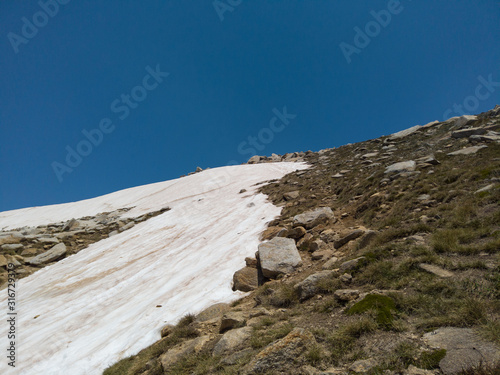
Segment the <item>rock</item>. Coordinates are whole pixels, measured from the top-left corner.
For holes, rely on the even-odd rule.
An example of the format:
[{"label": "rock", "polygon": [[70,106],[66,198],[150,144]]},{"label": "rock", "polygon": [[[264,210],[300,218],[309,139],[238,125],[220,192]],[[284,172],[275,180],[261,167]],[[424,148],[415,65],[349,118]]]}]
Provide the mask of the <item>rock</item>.
[{"label": "rock", "polygon": [[160,356],[159,359],[165,372],[168,372],[168,368],[183,357],[189,355],[200,352],[204,347],[210,340],[210,335],[206,335],[193,339],[189,340],[179,345],[169,349],[168,351]]},{"label": "rock", "polygon": [[459,128],[472,122],[477,120],[477,116],[471,115],[462,115],[464,116],[457,117],[451,118],[453,119],[449,119],[445,122],[452,120],[453,125],[451,126],[458,128]]},{"label": "rock", "polygon": [[317,343],[314,337],[309,331],[301,328],[295,328],[285,337],[270,344],[255,356],[252,360],[246,367],[245,373],[248,374],[264,373],[272,369],[275,371],[292,364],[296,358],[297,358],[309,347]]},{"label": "rock", "polygon": [[486,366],[494,364],[500,360],[500,348],[492,342],[485,341],[480,337],[470,328],[462,328],[444,327],[428,333],[424,334],[423,339],[430,346],[434,348],[446,349],[446,354],[439,364],[441,371],[446,375],[458,374],[463,369],[470,369],[481,365]]},{"label": "rock", "polygon": [[78,227],[79,223],[76,219],[73,218],[67,222],[66,223],[62,229],[62,231],[67,232],[65,231],[70,231],[77,227]]},{"label": "rock", "polygon": [[250,327],[243,327],[237,329],[231,330],[225,333],[215,346],[212,353],[215,356],[219,356],[226,352],[231,352],[238,348],[241,345],[248,339],[249,339],[254,329]]},{"label": "rock", "polygon": [[316,250],[318,251],[314,251],[311,255],[311,259],[314,260],[325,260],[329,258],[333,255],[333,251],[331,250]]},{"label": "rock", "polygon": [[354,268],[358,265],[361,260],[365,259],[365,257],[359,257],[345,262],[340,265],[339,270],[340,273],[344,273],[345,271],[350,270]]},{"label": "rock", "polygon": [[422,128],[422,126],[421,125],[417,125],[412,127],[398,132],[391,135],[387,140],[390,141],[396,140],[402,138],[403,138],[416,132]]},{"label": "rock", "polygon": [[6,267],[8,263],[7,260],[7,258],[2,254],[0,254],[0,267]]},{"label": "rock", "polygon": [[339,173],[336,174],[331,176],[334,178],[343,178],[344,176],[343,174]]},{"label": "rock", "polygon": [[365,232],[364,230],[358,229],[357,229],[336,241],[334,241],[334,245],[335,249],[338,249],[343,246],[347,243],[362,236]]},{"label": "rock", "polygon": [[15,268],[22,266],[22,264],[19,260],[18,257],[15,257],[8,255],[5,256],[7,263],[8,264],[12,264],[14,267]]},{"label": "rock", "polygon": [[358,250],[360,250],[368,246],[376,237],[378,233],[377,231],[369,230],[362,235],[360,240],[359,241],[358,246]]},{"label": "rock", "polygon": [[21,238],[12,236],[13,235],[8,235],[10,236],[0,237],[0,245],[11,244],[18,244],[21,242]]},{"label": "rock", "polygon": [[327,229],[320,233],[320,239],[327,243],[336,241],[337,240],[340,238],[336,231],[332,229]]},{"label": "rock", "polygon": [[222,317],[220,326],[219,331],[220,333],[224,333],[225,331],[244,326],[246,321],[246,317],[242,312],[236,311],[227,311]]},{"label": "rock", "polygon": [[306,229],[310,229],[315,226],[321,223],[326,222],[330,220],[334,220],[334,216],[333,212],[330,207],[323,207],[310,211],[297,215],[293,219],[293,226],[302,226],[306,228]]},{"label": "rock", "polygon": [[258,250],[259,258],[263,275],[268,278],[273,278],[281,274],[287,274],[292,272],[303,263],[293,239],[276,237],[269,241],[260,244]]},{"label": "rock", "polygon": [[201,167],[197,166],[195,170],[195,173],[198,173],[203,171],[203,169]]},{"label": "rock", "polygon": [[284,199],[288,201],[293,200],[299,197],[300,193],[299,191],[292,191],[283,194],[284,198]]},{"label": "rock", "polygon": [[118,234],[119,232],[117,230],[113,230],[115,231],[110,232],[108,236],[109,237],[111,237]]},{"label": "rock", "polygon": [[301,226],[297,226],[288,230],[286,234],[286,237],[295,239],[299,239],[303,237],[307,232],[305,228]]},{"label": "rock", "polygon": [[242,350],[223,357],[221,361],[222,364],[225,365],[231,366],[236,364],[242,359],[249,355],[254,351],[250,348],[248,348]]},{"label": "rock", "polygon": [[415,171],[416,167],[416,162],[412,160],[409,161],[399,162],[391,165],[387,167],[384,173],[393,173],[408,172]]},{"label": "rock", "polygon": [[5,244],[1,246],[1,249],[7,251],[11,250],[14,251],[21,249],[24,247],[22,244]]},{"label": "rock", "polygon": [[37,238],[38,242],[43,243],[52,244],[56,244],[60,242],[59,239],[58,239],[54,237],[39,237]]},{"label": "rock", "polygon": [[40,265],[55,261],[61,258],[66,254],[67,250],[65,243],[59,243],[51,248],[51,249],[30,259],[28,263],[32,265]]},{"label": "rock", "polygon": [[437,276],[444,278],[452,277],[454,274],[451,272],[434,265],[422,263],[420,263],[419,266],[422,269]]},{"label": "rock", "polygon": [[226,312],[230,309],[230,305],[226,303],[219,303],[212,305],[207,308],[196,315],[195,321],[198,322],[204,322],[214,320],[221,318],[224,314]]},{"label": "rock", "polygon": [[245,259],[245,263],[247,267],[256,268],[257,268],[258,264],[258,262],[256,258],[246,257]]},{"label": "rock", "polygon": [[365,373],[369,371],[376,366],[377,366],[377,362],[372,358],[368,359],[355,361],[349,368],[349,370],[354,372],[357,373]]},{"label": "rock", "polygon": [[134,222],[129,222],[129,223],[119,228],[119,232],[122,232],[132,228],[135,224]]},{"label": "rock", "polygon": [[480,146],[473,146],[461,149],[462,150],[455,151],[447,154],[451,156],[462,155],[469,155],[474,154],[477,152],[481,149],[486,147],[488,146],[482,145]]},{"label": "rock", "polygon": [[469,137],[469,140],[472,142],[500,142],[500,135],[496,134],[495,134],[492,132],[488,132],[488,134],[482,135],[473,135]]},{"label": "rock", "polygon": [[308,251],[310,247],[313,240],[313,236],[309,233],[307,233],[297,242],[297,246],[299,250],[304,251]]},{"label": "rock", "polygon": [[441,163],[435,158],[436,157],[432,154],[425,157],[421,158],[417,160],[419,164],[438,165]]},{"label": "rock", "polygon": [[342,301],[350,301],[354,300],[358,298],[360,293],[359,290],[349,289],[339,289],[334,292],[334,297],[339,300]]},{"label": "rock", "polygon": [[260,162],[261,158],[261,156],[255,155],[253,156],[248,160],[247,164],[255,164]]},{"label": "rock", "polygon": [[[275,237],[279,236],[283,237],[286,236],[287,231],[284,227],[276,226],[272,226],[268,228],[261,234],[261,240],[269,240]],[[283,236],[280,235],[283,234]]]},{"label": "rock", "polygon": [[258,307],[250,311],[249,317],[252,318],[263,316],[268,316],[272,314],[265,308],[263,307]]},{"label": "rock", "polygon": [[342,275],[338,278],[344,283],[350,283],[352,280],[352,276],[350,274],[346,273]]},{"label": "rock", "polygon": [[162,338],[167,336],[171,334],[172,333],[175,326],[168,324],[162,328],[161,332],[161,336]]},{"label": "rock", "polygon": [[322,280],[334,277],[335,273],[332,271],[325,270],[327,271],[322,271],[311,275],[302,281],[296,284],[294,288],[302,301],[310,298],[317,294],[320,290],[318,287],[318,283]]},{"label": "rock", "polygon": [[378,152],[371,152],[373,153],[368,153],[361,156],[361,159],[368,159],[376,157],[378,154]]},{"label": "rock", "polygon": [[233,291],[240,290],[238,291],[248,292],[254,290],[259,286],[259,282],[258,271],[256,267],[249,267],[247,266],[235,272],[233,276]]},{"label": "rock", "polygon": [[334,256],[324,263],[322,267],[323,270],[328,270],[332,268],[338,260],[338,258]]},{"label": "rock", "polygon": [[435,375],[435,372],[430,370],[421,369],[416,367],[412,365],[410,365],[407,369],[403,371],[403,375]]},{"label": "rock", "polygon": [[476,194],[489,191],[493,189],[496,185],[495,183],[491,184],[490,184],[482,188],[477,190],[476,192],[475,190],[475,194]]},{"label": "rock", "polygon": [[456,139],[461,138],[466,138],[472,135],[481,135],[486,133],[486,129],[477,127],[475,128],[464,129],[460,130],[454,131],[451,133],[451,137]]}]

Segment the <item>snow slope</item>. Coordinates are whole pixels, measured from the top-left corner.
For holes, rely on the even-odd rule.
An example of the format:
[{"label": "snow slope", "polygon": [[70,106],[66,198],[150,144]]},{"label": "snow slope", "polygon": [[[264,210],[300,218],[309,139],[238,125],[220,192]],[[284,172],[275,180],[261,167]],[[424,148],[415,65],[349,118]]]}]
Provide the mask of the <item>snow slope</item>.
[{"label": "snow slope", "polygon": [[[257,183],[281,177],[294,170],[307,168],[305,164],[291,163],[262,164],[234,166],[212,169],[179,179],[124,190],[92,199],[72,203],[10,211],[0,213],[0,228],[12,228],[52,223],[133,206],[123,217],[134,217],[169,206],[171,210],[139,224],[124,232],[93,244],[84,250],[17,282],[17,358],[15,370],[7,365],[6,353],[8,325],[5,318],[0,325],[0,338],[4,354],[0,362],[0,374],[33,374],[56,375],[101,374],[105,368],[123,358],[134,354],[159,339],[161,327],[168,323],[174,323],[186,313],[196,313],[214,303],[234,300],[242,294],[231,290],[232,274],[244,265],[244,257],[254,255],[259,242],[258,238],[268,222],[280,214],[280,208],[274,206],[261,194],[256,194]],[[6,318],[7,298],[5,288],[0,295],[0,310]],[[239,194],[240,189],[248,189],[245,193]]]}]

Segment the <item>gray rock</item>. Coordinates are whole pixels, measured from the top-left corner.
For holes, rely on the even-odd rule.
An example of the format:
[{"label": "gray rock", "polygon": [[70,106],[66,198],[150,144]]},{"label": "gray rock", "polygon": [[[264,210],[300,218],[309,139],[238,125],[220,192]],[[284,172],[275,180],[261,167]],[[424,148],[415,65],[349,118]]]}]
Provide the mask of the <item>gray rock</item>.
[{"label": "gray rock", "polygon": [[292,191],[283,194],[284,199],[288,201],[293,200],[299,197],[300,193],[299,191]]},{"label": "gray rock", "polygon": [[318,285],[320,281],[334,277],[335,273],[332,271],[325,270],[327,271],[322,271],[311,275],[299,283],[297,283],[294,287],[298,294],[301,300],[305,300],[310,298],[316,295],[320,291]]},{"label": "gray rock", "polygon": [[358,246],[358,250],[360,250],[368,246],[377,236],[378,232],[373,230],[369,230],[364,233],[359,241]]},{"label": "gray rock", "polygon": [[358,265],[361,260],[365,259],[365,257],[359,257],[345,262],[340,265],[339,270],[340,273],[344,273],[345,271],[350,270],[354,268]]},{"label": "gray rock", "polygon": [[477,127],[475,128],[463,129],[455,131],[451,133],[451,137],[456,139],[469,137],[473,135],[481,135],[486,133],[486,129]]},{"label": "gray rock", "polygon": [[281,274],[289,274],[302,264],[302,260],[293,239],[279,237],[275,237],[269,241],[260,244],[258,250],[259,258],[263,275],[269,278],[273,278]]},{"label": "gray rock", "polygon": [[62,229],[62,231],[69,231],[77,227],[78,227],[79,223],[76,219],[73,218],[66,223]]},{"label": "gray rock", "polygon": [[416,132],[422,128],[422,126],[421,125],[417,125],[410,128],[400,131],[389,136],[388,141],[396,140],[402,138],[403,138]]},{"label": "gray rock", "polygon": [[416,366],[410,365],[407,369],[403,371],[403,375],[435,375],[435,372],[431,370],[427,370],[415,367]]},{"label": "gray rock", "polygon": [[297,215],[293,219],[293,226],[302,226],[309,229],[321,223],[334,219],[334,214],[330,207],[323,207],[310,211]]},{"label": "gray rock", "polygon": [[134,228],[135,223],[133,222],[129,222],[129,223],[125,225],[120,228],[119,227],[119,232],[122,232],[132,228],[133,226]]},{"label": "gray rock", "polygon": [[59,243],[51,248],[51,249],[30,259],[28,263],[32,265],[40,265],[55,261],[63,257],[67,253],[67,249],[64,243]]},{"label": "gray rock", "polygon": [[338,249],[343,246],[349,242],[362,236],[365,232],[364,230],[358,229],[353,231],[352,232],[336,241],[334,241],[334,246],[337,250]]},{"label": "gray rock", "polygon": [[449,153],[447,154],[451,156],[462,155],[469,155],[474,154],[480,150],[481,149],[486,147],[488,146],[482,145],[480,146],[475,146],[464,148],[460,150]]},{"label": "gray rock", "polygon": [[304,227],[300,226],[297,226],[288,230],[286,233],[286,237],[295,239],[299,239],[303,237],[307,232]]},{"label": "gray rock", "polygon": [[58,239],[54,237],[37,237],[38,242],[50,244],[56,244],[60,242],[59,239]]},{"label": "gray rock", "polygon": [[415,171],[416,167],[416,162],[412,160],[409,161],[399,162],[391,165],[387,167],[384,173],[393,173],[408,172]]},{"label": "gray rock", "polygon": [[248,160],[247,164],[255,164],[260,162],[261,158],[261,156],[255,155],[253,156]]},{"label": "gray rock", "polygon": [[476,192],[475,190],[476,195],[478,193],[486,192],[491,190],[497,185],[494,183],[492,184],[490,184],[484,187],[479,189]]},{"label": "gray rock", "polygon": [[231,352],[236,350],[240,346],[248,339],[249,339],[254,329],[250,327],[242,327],[226,332],[222,337],[217,343],[214,348],[212,354],[215,356],[219,356],[226,352]]},{"label": "gray rock", "polygon": [[483,135],[473,135],[469,137],[469,140],[472,142],[500,142],[500,135],[496,134],[491,134],[491,131],[490,133]]},{"label": "gray rock", "polygon": [[221,361],[222,364],[230,366],[237,364],[239,361],[253,353],[253,351],[251,348],[247,348],[242,350],[223,357]]},{"label": "gray rock", "polygon": [[422,263],[418,266],[422,269],[437,276],[444,278],[452,277],[454,274],[451,272],[443,269],[437,266],[429,264]]},{"label": "gray rock", "polygon": [[430,347],[437,348],[446,349],[446,354],[439,364],[441,371],[446,375],[451,375],[456,374],[464,369],[468,369],[477,367],[481,364],[485,366],[492,365],[500,361],[500,347],[493,343],[484,340],[475,333],[472,329],[466,328],[461,328],[445,327],[425,334],[423,338]]},{"label": "gray rock", "polygon": [[327,270],[332,269],[335,264],[338,260],[338,258],[334,256],[334,257],[331,258],[322,265],[322,269],[325,270]]}]

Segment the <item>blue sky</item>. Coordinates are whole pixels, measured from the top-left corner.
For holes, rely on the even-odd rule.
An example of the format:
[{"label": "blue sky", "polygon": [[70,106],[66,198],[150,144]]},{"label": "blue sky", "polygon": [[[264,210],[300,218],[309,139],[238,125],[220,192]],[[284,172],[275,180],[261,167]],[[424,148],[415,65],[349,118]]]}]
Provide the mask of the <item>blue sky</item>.
[{"label": "blue sky", "polygon": [[255,151],[260,155],[322,149],[373,138],[416,125],[465,113],[478,113],[494,107],[500,99],[500,3],[492,0],[430,1],[319,1],[279,0],[161,1],[40,1],[1,1],[0,8],[0,211],[80,200],[135,186],[176,178],[199,167],[205,168],[245,162]]}]

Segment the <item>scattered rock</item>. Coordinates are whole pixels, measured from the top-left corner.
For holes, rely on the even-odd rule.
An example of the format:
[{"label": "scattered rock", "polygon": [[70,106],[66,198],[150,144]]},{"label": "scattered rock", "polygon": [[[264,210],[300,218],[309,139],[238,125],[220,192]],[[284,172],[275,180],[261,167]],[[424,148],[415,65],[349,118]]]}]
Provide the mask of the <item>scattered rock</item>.
[{"label": "scattered rock", "polygon": [[421,125],[417,125],[412,127],[395,133],[390,136],[386,139],[389,141],[397,140],[398,139],[403,138],[416,132],[422,128],[422,126]]},{"label": "scattered rock", "polygon": [[221,322],[219,330],[220,333],[224,333],[226,331],[236,328],[244,326],[246,321],[246,316],[242,312],[236,311],[227,311],[222,317]]},{"label": "scattered rock", "polygon": [[314,260],[324,260],[328,259],[333,255],[333,251],[331,250],[317,250],[311,254],[311,259]]},{"label": "scattered rock", "polygon": [[454,138],[466,138],[471,136],[472,135],[481,135],[486,133],[486,129],[477,127],[475,128],[463,129],[451,132],[451,137]]},{"label": "scattered rock", "polygon": [[23,248],[24,246],[21,244],[5,244],[1,246],[1,249],[4,250],[8,251],[11,250],[15,251]]},{"label": "scattered rock", "polygon": [[330,220],[334,220],[334,214],[330,207],[323,207],[310,211],[297,215],[293,219],[293,226],[302,226],[306,228],[306,229],[310,229],[315,226],[321,223],[326,222]]},{"label": "scattered rock", "polygon": [[307,232],[305,228],[301,226],[297,226],[288,230],[286,234],[286,237],[296,239],[296,240],[302,238]]},{"label": "scattered rock", "polygon": [[263,350],[257,354],[251,362],[247,365],[246,370],[247,374],[265,373],[269,370],[277,370],[293,363],[295,359],[301,355],[309,346],[316,344],[314,337],[309,331],[301,328],[295,328],[285,337],[270,344]]},{"label": "scattered rock", "polygon": [[484,187],[479,189],[476,191],[475,192],[476,194],[489,191],[493,189],[496,185],[495,182],[494,184],[490,184]]},{"label": "scattered rock", "polygon": [[416,162],[412,160],[410,161],[399,162],[386,167],[385,173],[393,173],[408,172],[415,171],[416,167]]},{"label": "scattered rock", "polygon": [[322,267],[323,270],[327,270],[332,269],[335,264],[338,260],[338,258],[334,256],[324,263]]},{"label": "scattered rock", "polygon": [[237,290],[247,292],[254,290],[259,286],[259,282],[258,271],[256,267],[249,267],[247,266],[235,272],[233,276],[233,291]]},{"label": "scattered rock", "polygon": [[338,249],[343,246],[347,243],[362,236],[365,232],[364,230],[358,229],[351,232],[337,241],[334,241],[334,246],[337,250]]},{"label": "scattered rock", "polygon": [[67,250],[65,243],[59,243],[51,248],[51,249],[30,259],[28,263],[32,265],[40,265],[55,261],[61,258],[66,254]]},{"label": "scattered rock", "polygon": [[225,312],[229,311],[230,307],[230,305],[226,303],[218,303],[213,305],[212,305],[196,315],[195,321],[200,322],[205,322],[219,319],[223,316]]},{"label": "scattered rock", "polygon": [[488,146],[482,145],[480,146],[473,146],[465,148],[464,147],[463,149],[453,152],[447,154],[451,156],[462,155],[469,155],[474,154],[480,150],[481,149],[486,147]]},{"label": "scattered rock", "polygon": [[334,294],[335,298],[341,301],[350,301],[354,300],[358,298],[360,293],[359,290],[351,289],[339,289],[334,292]]},{"label": "scattered rock", "polygon": [[424,369],[418,368],[412,365],[411,365],[402,373],[405,375],[435,375],[435,372],[430,370],[426,370]]},{"label": "scattered rock", "polygon": [[226,352],[231,352],[235,350],[247,340],[251,335],[254,329],[250,327],[241,327],[243,328],[234,329],[229,331],[225,333],[215,346],[212,353],[215,357],[221,355]]},{"label": "scattered rock", "polygon": [[193,339],[189,340],[179,345],[169,349],[168,351],[160,356],[159,359],[164,371],[168,373],[168,368],[183,357],[191,354],[200,352],[204,347],[210,340],[210,335],[206,335]]},{"label": "scattered rock", "polygon": [[359,263],[361,261],[365,259],[365,257],[359,257],[345,262],[340,265],[339,269],[339,273],[343,273],[348,270],[350,270],[356,267]]},{"label": "scattered rock", "polygon": [[258,250],[259,258],[263,275],[268,278],[274,278],[281,274],[289,274],[302,264],[302,260],[293,239],[276,237],[269,241],[260,244]]},{"label": "scattered rock", "polygon": [[354,362],[349,368],[349,370],[354,372],[357,373],[365,373],[369,371],[376,366],[377,366],[377,362],[372,358],[369,359],[361,360],[359,360]]},{"label": "scattered rock", "polygon": [[437,276],[444,278],[452,277],[453,273],[449,271],[443,269],[437,266],[429,264],[421,263],[420,262],[419,267],[422,269]]},{"label": "scattered rock", "polygon": [[378,232],[373,230],[369,230],[364,233],[359,241],[358,245],[358,249],[360,250],[368,246],[376,237],[378,233]]},{"label": "scattered rock", "polygon": [[300,196],[300,192],[298,191],[292,191],[290,192],[284,193],[284,199],[288,201],[293,200],[299,197]]},{"label": "scattered rock", "polygon": [[334,277],[335,273],[332,271],[325,270],[311,275],[299,283],[297,283],[294,287],[298,294],[301,300],[305,300],[310,298],[317,294],[320,290],[319,291],[318,283],[322,280]]}]

